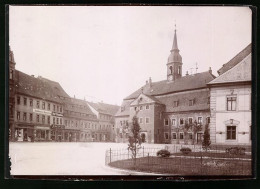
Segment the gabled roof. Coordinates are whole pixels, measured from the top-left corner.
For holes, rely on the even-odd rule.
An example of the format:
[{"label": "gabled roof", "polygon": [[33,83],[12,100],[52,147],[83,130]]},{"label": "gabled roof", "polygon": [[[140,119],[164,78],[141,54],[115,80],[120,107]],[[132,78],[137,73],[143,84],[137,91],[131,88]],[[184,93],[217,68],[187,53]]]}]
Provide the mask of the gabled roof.
[{"label": "gabled roof", "polygon": [[251,54],[248,55],[248,56],[243,59],[243,60],[227,71],[215,79],[210,82],[209,81],[209,85],[214,84],[226,83],[241,82],[251,81]]},{"label": "gabled roof", "polygon": [[55,82],[41,77],[35,78],[34,76],[30,76],[20,71],[16,70],[15,73],[15,82],[16,92],[24,94],[29,96],[36,97],[42,99],[59,102],[59,103],[63,103],[62,102],[59,96],[69,97],[68,95],[63,89],[58,82]]},{"label": "gabled roof", "polygon": [[236,65],[240,62],[252,52],[251,42],[249,45],[240,52],[228,62],[225,64],[223,64],[222,68],[221,68],[217,71],[219,75],[221,75]]},{"label": "gabled roof", "polygon": [[100,102],[96,103],[90,102],[87,103],[94,108],[97,112],[104,114],[112,115],[114,116],[119,109],[119,106],[115,105],[108,104]]},{"label": "gabled roof", "polygon": [[155,103],[162,104],[157,98],[150,95],[146,95],[142,93],[135,99],[135,100],[131,102],[130,106],[138,105],[140,104]]},{"label": "gabled roof", "polygon": [[134,99],[138,97],[142,92],[142,90],[145,95],[155,96],[172,93],[189,90],[192,90],[202,88],[206,88],[207,86],[206,84],[212,80],[215,79],[215,76],[211,74],[211,73],[207,71],[208,72],[197,73],[197,74],[185,76],[178,79],[172,82],[165,80],[157,82],[153,82],[150,87],[149,83],[145,85],[124,99]]}]

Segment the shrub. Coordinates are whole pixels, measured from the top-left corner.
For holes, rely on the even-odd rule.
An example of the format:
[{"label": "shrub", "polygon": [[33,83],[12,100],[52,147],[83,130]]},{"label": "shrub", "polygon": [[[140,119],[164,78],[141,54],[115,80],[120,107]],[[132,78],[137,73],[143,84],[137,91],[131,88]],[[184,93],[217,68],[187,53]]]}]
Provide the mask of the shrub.
[{"label": "shrub", "polygon": [[169,157],[170,156],[170,152],[168,150],[162,149],[163,150],[159,150],[157,153],[157,156],[165,157]]},{"label": "shrub", "polygon": [[184,154],[189,154],[192,150],[191,149],[187,147],[184,147],[179,150]]},{"label": "shrub", "polygon": [[231,155],[245,155],[245,153],[246,149],[243,147],[229,147],[231,148],[226,148],[226,153],[229,153]]}]

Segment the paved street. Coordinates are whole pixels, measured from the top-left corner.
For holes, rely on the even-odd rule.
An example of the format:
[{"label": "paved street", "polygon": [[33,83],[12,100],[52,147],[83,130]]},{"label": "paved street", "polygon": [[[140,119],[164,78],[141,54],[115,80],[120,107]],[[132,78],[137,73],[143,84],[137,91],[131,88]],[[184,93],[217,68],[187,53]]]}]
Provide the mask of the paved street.
[{"label": "paved street", "polygon": [[[9,153],[12,161],[11,172],[12,175],[118,175],[139,174],[137,173],[129,172],[111,168],[105,165],[105,151],[110,148],[114,149],[118,149],[127,148],[127,144],[113,143],[47,143],[43,142],[41,143],[10,143],[10,151]],[[149,144],[144,144],[145,147],[155,147],[157,148],[162,147],[165,145]]]}]

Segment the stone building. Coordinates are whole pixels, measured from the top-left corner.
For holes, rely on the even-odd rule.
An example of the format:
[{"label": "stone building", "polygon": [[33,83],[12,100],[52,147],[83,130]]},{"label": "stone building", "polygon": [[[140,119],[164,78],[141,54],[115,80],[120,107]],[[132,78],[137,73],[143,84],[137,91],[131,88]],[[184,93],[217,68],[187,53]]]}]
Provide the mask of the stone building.
[{"label": "stone building", "polygon": [[[105,141],[114,141],[114,114],[119,107],[117,106],[102,103],[100,104],[90,103],[86,101],[70,97],[63,89],[59,83],[39,76],[29,75],[15,69],[15,64],[13,52],[9,49],[9,134],[10,141],[61,141],[74,142]],[[98,106],[102,107],[96,109]]]},{"label": "stone building", "polygon": [[210,126],[210,137],[212,143],[230,145],[237,145],[241,144],[246,145],[251,145],[251,116],[252,118],[251,109],[251,79],[251,56],[252,58],[251,49],[251,44],[250,44],[222,67],[218,70],[219,76],[210,82],[209,83],[211,100],[210,98],[211,121]]},{"label": "stone building", "polygon": [[[124,99],[120,109],[115,116],[117,139],[118,142],[122,142],[126,141],[128,136],[132,118],[134,115],[138,117],[141,128],[141,137],[144,142],[153,143],[201,143],[204,129],[204,126],[210,122],[209,95],[209,90],[207,86],[208,81],[209,82],[216,78],[212,73],[211,69],[208,71],[200,73],[182,75],[182,58],[179,52],[177,40],[177,35],[175,30],[172,48],[170,52],[166,66],[167,71],[166,80],[156,82],[152,82],[151,78],[139,89]],[[196,128],[200,128],[200,130],[194,129]]]}]

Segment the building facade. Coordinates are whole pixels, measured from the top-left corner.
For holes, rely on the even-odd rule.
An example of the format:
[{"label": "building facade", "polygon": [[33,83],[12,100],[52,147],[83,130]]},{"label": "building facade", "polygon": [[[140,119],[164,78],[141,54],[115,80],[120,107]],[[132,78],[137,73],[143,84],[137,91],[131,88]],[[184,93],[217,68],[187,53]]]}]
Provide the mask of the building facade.
[{"label": "building facade", "polygon": [[48,141],[71,142],[84,142],[101,141],[106,142],[111,141],[115,141],[114,114],[120,106],[117,106],[101,103],[103,106],[97,110],[91,107],[87,101],[69,97],[69,96],[57,82],[39,76],[29,75],[15,69],[15,64],[13,52],[9,49],[9,137],[10,141]]},{"label": "building facade", "polygon": [[215,79],[208,84],[210,88],[210,97],[211,95],[210,104],[211,115],[210,132],[211,142],[216,144],[235,145],[251,145],[251,118],[252,114],[251,107],[251,63],[251,44],[250,44],[227,63],[223,65],[223,66],[218,72],[220,75]]},{"label": "building facade", "polygon": [[119,142],[126,141],[133,116],[137,116],[141,127],[141,137],[144,142],[153,143],[184,143],[186,144],[201,143],[203,136],[204,129],[206,124],[209,124],[210,120],[209,90],[207,86],[208,81],[209,82],[216,78],[212,73],[211,69],[208,71],[200,73],[182,75],[182,58],[179,52],[177,41],[177,35],[175,29],[172,48],[166,65],[167,71],[166,80],[156,82],[152,82],[151,78],[147,81],[145,85],[124,99],[120,109],[115,116],[116,122],[117,138]]}]

